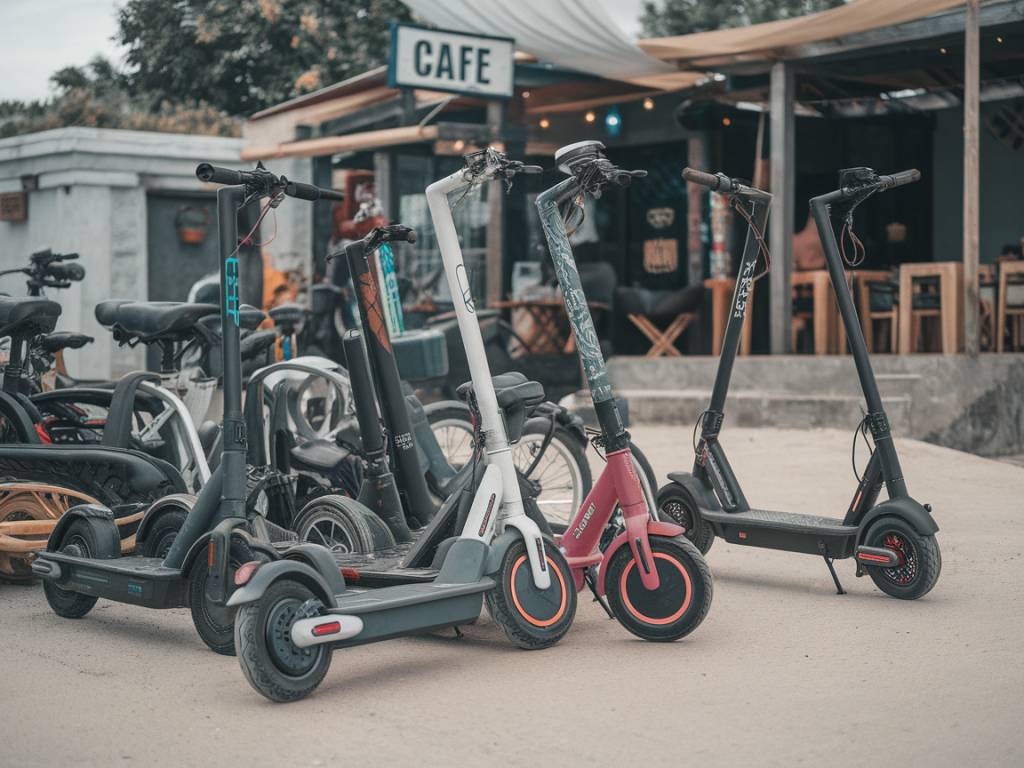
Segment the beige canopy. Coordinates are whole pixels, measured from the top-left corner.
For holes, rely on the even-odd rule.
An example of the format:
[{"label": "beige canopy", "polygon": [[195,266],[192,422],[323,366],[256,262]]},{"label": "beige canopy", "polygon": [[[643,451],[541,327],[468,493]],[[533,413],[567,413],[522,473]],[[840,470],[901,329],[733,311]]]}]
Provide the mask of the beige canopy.
[{"label": "beige canopy", "polygon": [[846,4],[833,9],[795,18],[747,26],[679,36],[641,40],[638,45],[649,54],[663,60],[694,63],[704,60],[718,60],[729,57],[744,57],[749,54],[779,52],[785,49],[908,22],[959,6],[964,6],[964,0],[852,0]]}]

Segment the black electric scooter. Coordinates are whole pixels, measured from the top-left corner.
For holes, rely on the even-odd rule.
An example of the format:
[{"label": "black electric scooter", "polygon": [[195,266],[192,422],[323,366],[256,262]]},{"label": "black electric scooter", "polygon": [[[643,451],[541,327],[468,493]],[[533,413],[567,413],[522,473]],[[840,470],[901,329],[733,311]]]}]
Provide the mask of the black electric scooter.
[{"label": "black electric scooter", "polygon": [[[844,591],[833,567],[833,559],[855,557],[858,577],[867,573],[883,592],[902,599],[916,599],[928,593],[938,580],[942,559],[935,534],[938,529],[928,505],[922,505],[909,496],[845,273],[843,260],[832,223],[832,216],[852,226],[852,211],[872,194],[919,180],[921,174],[913,169],[885,177],[868,168],[847,169],[840,173],[840,189],[812,199],[810,205],[826,258],[828,270],[867,406],[867,414],[855,434],[870,432],[875,446],[843,519],[751,508],[727,459],[719,438],[729,383],[760,253],[765,251],[763,233],[772,196],[720,174],[714,175],[685,168],[683,178],[724,195],[749,226],[709,409],[700,418],[701,433],[692,473],[669,473],[670,482],[658,492],[659,511],[687,528],[687,534],[703,553],[708,551],[716,535],[732,543],[823,556],[839,595]],[[889,499],[877,504],[883,482]]]},{"label": "black electric scooter", "polygon": [[[189,511],[151,521],[154,507],[147,510],[140,524],[137,554],[122,556],[115,520],[116,511],[99,505],[81,505],[66,511],[48,540],[47,548],[32,564],[33,573],[43,579],[48,603],[59,616],[78,619],[88,613],[100,597],[150,608],[191,607],[193,619],[200,636],[216,652],[233,654],[232,611],[224,606],[230,594],[234,570],[243,563],[256,560],[246,528],[246,433],[241,404],[240,310],[237,213],[247,205],[266,196],[268,207],[279,205],[286,196],[307,200],[338,199],[341,193],[279,178],[261,166],[252,171],[227,170],[203,163],[195,171],[201,181],[226,185],[217,192],[221,263],[221,310],[224,398],[222,459]],[[286,556],[330,570],[337,568],[328,550],[308,545],[290,547]],[[273,547],[260,548],[261,559],[273,558]]]}]

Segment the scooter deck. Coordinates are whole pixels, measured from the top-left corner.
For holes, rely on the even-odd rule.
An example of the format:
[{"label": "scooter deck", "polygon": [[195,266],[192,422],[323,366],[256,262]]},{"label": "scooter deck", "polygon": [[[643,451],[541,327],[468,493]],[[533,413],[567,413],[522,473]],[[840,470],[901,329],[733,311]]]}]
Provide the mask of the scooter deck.
[{"label": "scooter deck", "polygon": [[851,556],[858,531],[858,526],[844,525],[842,521],[834,518],[779,511],[753,509],[743,512],[728,512],[721,510],[701,510],[702,517],[714,527],[717,534],[731,543],[841,558]]},{"label": "scooter deck", "polygon": [[108,559],[87,559],[56,552],[48,552],[33,564],[35,572],[53,581],[52,571],[42,572],[49,565],[55,564],[61,570],[57,586],[75,592],[156,609],[186,606],[186,589],[182,571],[164,566],[162,558],[146,557],[132,555]]}]

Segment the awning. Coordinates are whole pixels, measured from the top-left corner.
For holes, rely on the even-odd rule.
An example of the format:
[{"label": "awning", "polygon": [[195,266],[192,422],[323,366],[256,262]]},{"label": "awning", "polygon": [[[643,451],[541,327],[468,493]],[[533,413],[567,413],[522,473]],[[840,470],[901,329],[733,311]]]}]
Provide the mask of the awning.
[{"label": "awning", "polygon": [[518,0],[513,3],[503,0],[402,0],[417,16],[442,28],[478,34],[514,38],[517,48],[561,67],[614,80],[670,73],[674,68],[641,51],[612,18],[600,0]]},{"label": "awning", "polygon": [[435,141],[439,135],[439,128],[435,125],[421,127],[411,126],[362,132],[352,134],[318,138],[261,146],[249,146],[242,150],[241,159],[245,161],[290,157],[312,157],[374,149],[391,146]]},{"label": "awning", "polygon": [[679,36],[641,40],[638,46],[649,54],[662,60],[693,64],[703,60],[720,60],[726,57],[740,57],[747,54],[781,52],[788,48],[829,40],[842,36],[900,24],[964,5],[964,0],[852,0],[846,4],[833,9],[786,20]]}]

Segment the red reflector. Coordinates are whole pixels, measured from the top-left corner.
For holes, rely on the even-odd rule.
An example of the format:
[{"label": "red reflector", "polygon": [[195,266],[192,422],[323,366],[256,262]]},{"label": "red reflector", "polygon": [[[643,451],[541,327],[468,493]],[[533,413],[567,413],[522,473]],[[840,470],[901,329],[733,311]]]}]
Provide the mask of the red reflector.
[{"label": "red reflector", "polygon": [[742,540],[747,540],[748,536],[747,532],[741,530],[738,534],[738,538]]},{"label": "red reflector", "polygon": [[211,540],[208,547],[208,567],[212,568],[214,561],[214,544],[213,540]]},{"label": "red reflector", "polygon": [[340,622],[335,621],[318,625],[313,628],[312,633],[315,637],[319,637],[327,635],[336,634],[340,632]]},{"label": "red reflector", "polygon": [[353,568],[344,567],[340,569],[342,577],[349,582],[355,582],[360,580],[360,576],[359,571]]},{"label": "red reflector", "polygon": [[888,563],[891,562],[891,558],[887,556],[867,553],[860,553],[858,559],[865,561]]},{"label": "red reflector", "polygon": [[251,561],[244,564],[237,569],[234,575],[234,584],[239,587],[243,586],[248,583],[252,576],[259,566],[259,561]]}]

